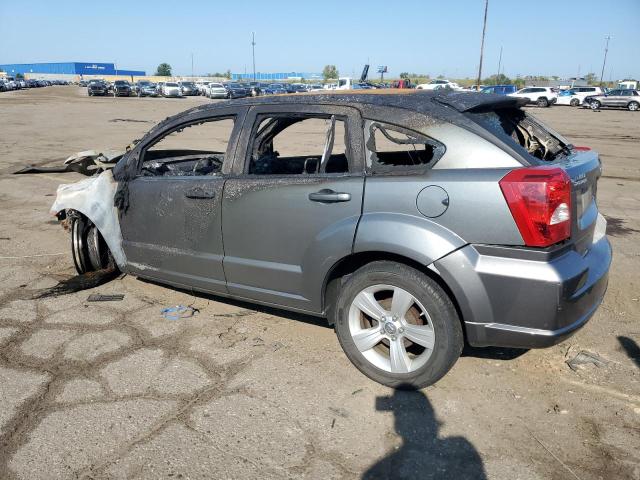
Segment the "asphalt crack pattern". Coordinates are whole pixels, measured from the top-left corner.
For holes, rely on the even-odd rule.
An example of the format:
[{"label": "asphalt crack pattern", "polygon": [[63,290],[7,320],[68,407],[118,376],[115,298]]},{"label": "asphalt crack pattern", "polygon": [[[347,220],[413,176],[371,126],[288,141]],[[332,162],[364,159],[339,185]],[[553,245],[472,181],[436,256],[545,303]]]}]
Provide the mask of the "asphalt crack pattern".
[{"label": "asphalt crack pattern", "polygon": [[[336,452],[326,452],[309,437],[300,449],[304,454],[300,461],[286,467],[270,466],[239,451],[227,451],[210,438],[215,432],[200,426],[198,410],[204,410],[215,401],[240,395],[246,398],[255,398],[248,389],[228,386],[237,375],[261,359],[267,350],[276,351],[282,344],[269,343],[252,334],[242,322],[259,318],[262,312],[244,309],[226,313],[199,314],[193,318],[172,322],[161,317],[157,303],[144,297],[138,299],[135,308],[124,308],[118,304],[87,305],[85,292],[50,298],[33,299],[28,291],[18,288],[0,297],[0,326],[9,333],[0,342],[0,367],[8,372],[25,375],[39,375],[33,394],[15,404],[10,416],[0,427],[0,478],[10,480],[29,478],[120,478],[122,459],[173,431],[188,432],[227,462],[237,462],[239,472],[254,471],[264,478],[281,478],[304,474],[312,457],[330,462],[342,477],[355,475]],[[118,418],[104,428],[127,430],[114,435],[121,440],[115,445],[103,444],[99,455],[92,454],[92,446],[60,446],[48,455],[79,457],[61,465],[49,461],[50,470],[32,465],[34,449],[47,449],[56,439],[46,435],[58,428],[73,428],[74,416],[87,418],[94,424],[98,424],[101,410]],[[134,410],[137,404],[152,406],[157,411],[144,423],[133,427],[119,426],[120,405]],[[237,351],[231,356],[216,358],[208,351],[212,347],[226,353]],[[95,441],[94,434],[78,431],[80,437]],[[144,474],[143,468],[137,472],[127,470],[125,477]],[[203,335],[211,340],[203,346],[198,346]],[[124,417],[124,424],[136,422],[130,415]],[[28,315],[28,307],[34,304],[36,313]],[[304,428],[293,421],[291,426],[303,432]],[[281,407],[270,401],[270,408],[276,411]]]}]

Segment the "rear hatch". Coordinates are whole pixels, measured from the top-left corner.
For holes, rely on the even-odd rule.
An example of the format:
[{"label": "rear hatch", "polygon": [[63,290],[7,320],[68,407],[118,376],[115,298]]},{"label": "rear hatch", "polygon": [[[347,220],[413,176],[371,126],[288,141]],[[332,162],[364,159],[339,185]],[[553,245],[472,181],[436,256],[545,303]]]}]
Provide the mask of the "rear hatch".
[{"label": "rear hatch", "polygon": [[558,133],[535,118],[513,105],[484,105],[466,110],[466,115],[482,128],[477,133],[484,133],[484,137],[506,150],[520,160],[523,166],[542,166],[559,167],[567,173],[571,181],[571,236],[568,241],[573,243],[577,251],[584,255],[592,243],[598,217],[597,199],[597,182],[601,174],[601,164],[598,153],[585,147],[575,147]]}]

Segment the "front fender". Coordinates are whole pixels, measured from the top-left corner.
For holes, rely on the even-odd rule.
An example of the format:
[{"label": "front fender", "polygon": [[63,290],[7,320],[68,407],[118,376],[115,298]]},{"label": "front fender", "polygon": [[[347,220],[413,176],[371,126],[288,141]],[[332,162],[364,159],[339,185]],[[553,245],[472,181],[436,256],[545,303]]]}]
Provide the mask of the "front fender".
[{"label": "front fender", "polygon": [[84,215],[98,228],[109,248],[119,268],[123,269],[126,264],[126,258],[122,246],[122,236],[118,216],[118,211],[114,204],[114,197],[117,186],[110,169],[98,175],[72,184],[63,184],[58,187],[56,199],[51,208],[51,214],[56,215],[62,211],[70,209],[78,211]]},{"label": "front fender", "polygon": [[448,229],[426,218],[413,215],[386,212],[364,213],[358,226],[354,247],[354,253],[377,251],[397,254],[411,259],[423,265],[428,265],[466,244],[464,240]]}]

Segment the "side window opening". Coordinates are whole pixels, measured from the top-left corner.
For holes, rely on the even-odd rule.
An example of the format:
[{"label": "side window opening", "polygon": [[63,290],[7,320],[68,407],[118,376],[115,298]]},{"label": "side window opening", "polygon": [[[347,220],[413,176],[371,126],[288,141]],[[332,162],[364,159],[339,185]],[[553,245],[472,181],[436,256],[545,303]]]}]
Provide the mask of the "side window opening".
[{"label": "side window opening", "polygon": [[444,155],[445,148],[443,144],[421,134],[398,127],[383,124],[376,122],[369,122],[366,128],[367,136],[366,142],[367,152],[367,169],[373,173],[379,173],[396,172],[404,170],[409,172],[429,168]]},{"label": "side window opening", "polygon": [[248,173],[260,175],[299,175],[341,173],[349,173],[349,146],[345,118],[333,115],[276,115],[260,117],[249,150],[249,160]]},{"label": "side window opening", "polygon": [[172,131],[145,149],[143,155],[141,176],[193,176],[216,175],[221,171],[224,161],[228,143],[231,137],[235,121],[233,116],[219,119],[209,120],[184,125]]}]

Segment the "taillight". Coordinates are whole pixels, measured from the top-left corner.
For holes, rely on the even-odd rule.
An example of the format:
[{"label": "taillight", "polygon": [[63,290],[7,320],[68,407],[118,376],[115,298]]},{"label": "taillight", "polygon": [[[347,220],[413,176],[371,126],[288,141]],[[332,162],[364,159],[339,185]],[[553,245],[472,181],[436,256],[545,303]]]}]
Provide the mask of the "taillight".
[{"label": "taillight", "polygon": [[565,171],[559,168],[551,167],[535,167],[514,169],[500,180],[499,184],[513,217],[526,245],[534,247],[544,247],[557,243],[570,237],[571,229],[571,181]]}]

